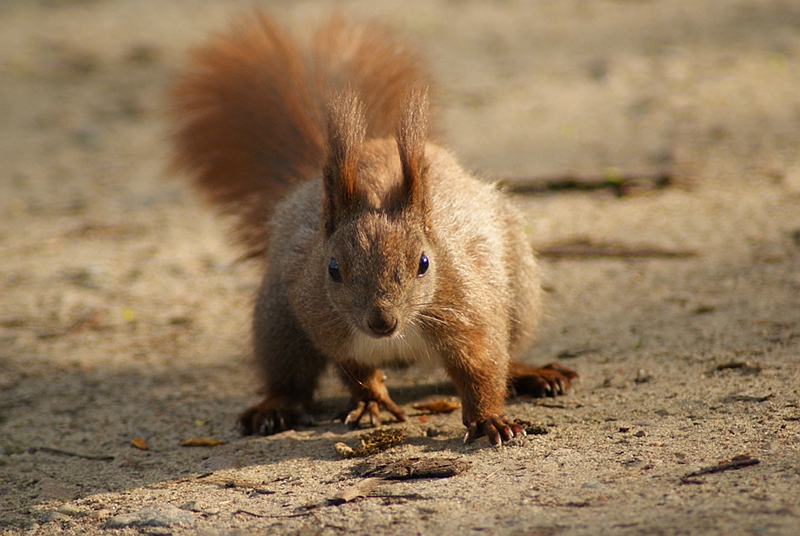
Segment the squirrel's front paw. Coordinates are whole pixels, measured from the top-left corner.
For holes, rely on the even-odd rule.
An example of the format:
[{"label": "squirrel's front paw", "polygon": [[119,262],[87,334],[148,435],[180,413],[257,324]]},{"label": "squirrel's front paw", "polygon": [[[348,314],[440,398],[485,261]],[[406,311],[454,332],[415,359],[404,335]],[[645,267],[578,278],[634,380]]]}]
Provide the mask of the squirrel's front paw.
[{"label": "squirrel's front paw", "polygon": [[509,372],[509,380],[511,395],[525,395],[537,397],[555,396],[565,394],[574,379],[578,378],[578,373],[557,363],[551,363],[542,367],[536,367],[512,361]]},{"label": "squirrel's front paw", "polygon": [[525,430],[519,425],[509,421],[506,417],[496,414],[492,414],[488,419],[480,421],[474,421],[469,423],[467,433],[464,439],[464,443],[471,443],[480,437],[487,436],[491,444],[497,446],[501,446],[503,441],[509,441],[515,437],[521,437],[526,435]]},{"label": "squirrel's front paw", "polygon": [[310,414],[300,409],[281,407],[268,399],[261,403],[248,409],[240,415],[239,422],[243,435],[270,435],[291,429],[296,425],[303,425],[307,426],[313,424],[313,419]]},{"label": "squirrel's front paw", "polygon": [[340,365],[343,373],[343,378],[351,392],[351,400],[341,419],[351,428],[356,428],[364,416],[369,417],[369,424],[374,427],[380,425],[379,410],[384,409],[391,413],[399,421],[407,421],[406,416],[400,407],[396,405],[389,395],[388,389],[385,383],[387,377],[382,370],[369,366],[364,366],[354,362],[345,362]]},{"label": "squirrel's front paw", "polygon": [[380,400],[352,400],[343,418],[343,422],[351,428],[356,428],[364,416],[368,417],[370,426],[375,427],[381,424],[379,416],[381,408],[390,412],[399,421],[406,421],[407,417],[400,407],[395,404],[386,393],[386,397]]}]

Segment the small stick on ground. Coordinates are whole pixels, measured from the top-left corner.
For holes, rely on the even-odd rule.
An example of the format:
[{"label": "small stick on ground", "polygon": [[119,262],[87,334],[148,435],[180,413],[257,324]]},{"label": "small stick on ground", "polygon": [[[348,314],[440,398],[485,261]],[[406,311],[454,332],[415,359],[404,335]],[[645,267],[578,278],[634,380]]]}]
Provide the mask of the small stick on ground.
[{"label": "small stick on ground", "polygon": [[618,197],[640,192],[662,189],[675,184],[675,179],[670,173],[663,171],[637,174],[633,173],[579,176],[570,174],[560,176],[544,177],[509,177],[500,179],[498,183],[506,192],[518,194],[534,194],[567,191],[576,191],[581,192],[603,190],[610,190]]},{"label": "small stick on ground", "polygon": [[734,457],[730,460],[720,462],[716,465],[703,468],[685,475],[681,477],[681,483],[701,483],[704,481],[696,479],[696,477],[709,474],[731,470],[735,470],[749,466],[759,464],[760,460],[747,455],[743,454]]},{"label": "small stick on ground", "polygon": [[635,259],[653,258],[668,259],[680,259],[693,257],[698,254],[693,250],[668,249],[646,246],[633,246],[605,243],[599,243],[584,239],[580,239],[536,248],[538,255],[545,258],[612,258]]},{"label": "small stick on ground", "polygon": [[80,458],[89,460],[102,461],[113,461],[116,457],[109,455],[88,455],[50,447],[39,447],[32,450],[35,451],[39,451],[48,453]]}]

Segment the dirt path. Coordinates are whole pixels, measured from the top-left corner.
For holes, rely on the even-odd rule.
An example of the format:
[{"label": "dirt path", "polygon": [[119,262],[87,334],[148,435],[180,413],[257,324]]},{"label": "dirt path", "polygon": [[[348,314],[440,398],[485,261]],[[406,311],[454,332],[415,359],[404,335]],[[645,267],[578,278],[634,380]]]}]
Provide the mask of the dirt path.
[{"label": "dirt path", "polygon": [[[0,534],[239,534],[260,533],[333,534],[799,534],[800,523],[800,3],[787,1],[463,1],[345,2],[356,13],[390,20],[424,48],[442,82],[442,130],[466,166],[491,176],[529,177],[667,170],[673,180],[664,188],[550,192],[516,197],[528,216],[531,239],[543,251],[549,314],[530,362],[558,361],[581,372],[582,381],[568,397],[538,401],[514,400],[508,414],[538,424],[540,431],[499,450],[483,442],[464,447],[459,415],[423,415],[410,407],[415,401],[454,396],[443,375],[409,368],[390,377],[395,399],[412,414],[402,445],[368,459],[373,465],[411,458],[455,460],[463,472],[450,478],[366,481],[364,460],[342,460],[333,447],[340,440],[356,448],[360,434],[329,420],[345,399],[335,380],[324,383],[320,426],[267,438],[241,438],[235,427],[235,415],[257,397],[247,354],[249,306],[258,278],[255,268],[234,263],[219,222],[166,172],[162,96],[187,48],[251,2],[9,0],[0,5]],[[295,25],[320,16],[327,2],[275,2],[274,13]],[[217,447],[179,447],[192,436],[226,441]],[[337,493],[355,488],[365,496],[338,505]],[[135,448],[133,439],[145,440],[149,450]]]}]

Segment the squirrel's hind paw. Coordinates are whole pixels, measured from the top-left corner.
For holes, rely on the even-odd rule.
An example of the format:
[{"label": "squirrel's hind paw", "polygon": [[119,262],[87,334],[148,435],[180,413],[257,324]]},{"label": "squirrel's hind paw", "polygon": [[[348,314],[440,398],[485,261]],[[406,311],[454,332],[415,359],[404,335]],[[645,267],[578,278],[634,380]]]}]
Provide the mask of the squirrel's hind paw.
[{"label": "squirrel's hind paw", "polygon": [[298,425],[308,426],[314,423],[310,414],[302,410],[294,408],[284,408],[278,407],[268,399],[261,403],[246,410],[240,415],[239,424],[243,435],[270,435],[291,429]]},{"label": "squirrel's hind paw", "polygon": [[524,395],[539,397],[555,396],[565,394],[570,387],[573,380],[579,377],[577,373],[557,363],[551,363],[542,367],[537,367],[515,362],[511,362],[509,372],[509,386],[510,396]]}]

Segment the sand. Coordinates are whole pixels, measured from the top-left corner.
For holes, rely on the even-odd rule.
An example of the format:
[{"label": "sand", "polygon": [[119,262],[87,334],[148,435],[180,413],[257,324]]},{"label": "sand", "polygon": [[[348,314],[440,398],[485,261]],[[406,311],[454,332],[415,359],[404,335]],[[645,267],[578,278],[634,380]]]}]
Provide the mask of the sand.
[{"label": "sand", "polygon": [[[320,389],[319,425],[266,438],[239,436],[235,416],[259,397],[249,356],[249,316],[259,268],[238,262],[221,223],[178,178],[168,174],[164,93],[191,47],[251,5],[248,1],[7,1],[0,5],[0,534],[76,534],[799,534],[800,526],[800,4],[776,0],[578,1],[466,1],[342,2],[356,16],[384,19],[412,38],[426,54],[442,85],[438,100],[443,136],[466,167],[489,178],[531,179],[666,174],[671,180],[659,187],[568,189],[513,195],[526,215],[532,243],[542,251],[548,313],[529,363],[559,362],[580,372],[581,380],[567,397],[512,400],[506,413],[531,422],[536,433],[497,449],[482,440],[465,447],[459,414],[429,415],[412,407],[418,401],[457,400],[444,374],[415,368],[390,372],[390,389],[411,418],[404,426],[387,421],[385,430],[404,429],[404,443],[366,459],[341,459],[334,443],[357,447],[365,430],[351,431],[332,419],[347,399],[334,377]],[[367,481],[369,469],[414,458],[458,469],[453,477]],[[269,3],[269,10],[290,25],[303,28],[332,8],[329,2],[311,1]],[[219,446],[185,447],[179,443],[197,436],[225,442]]]}]

